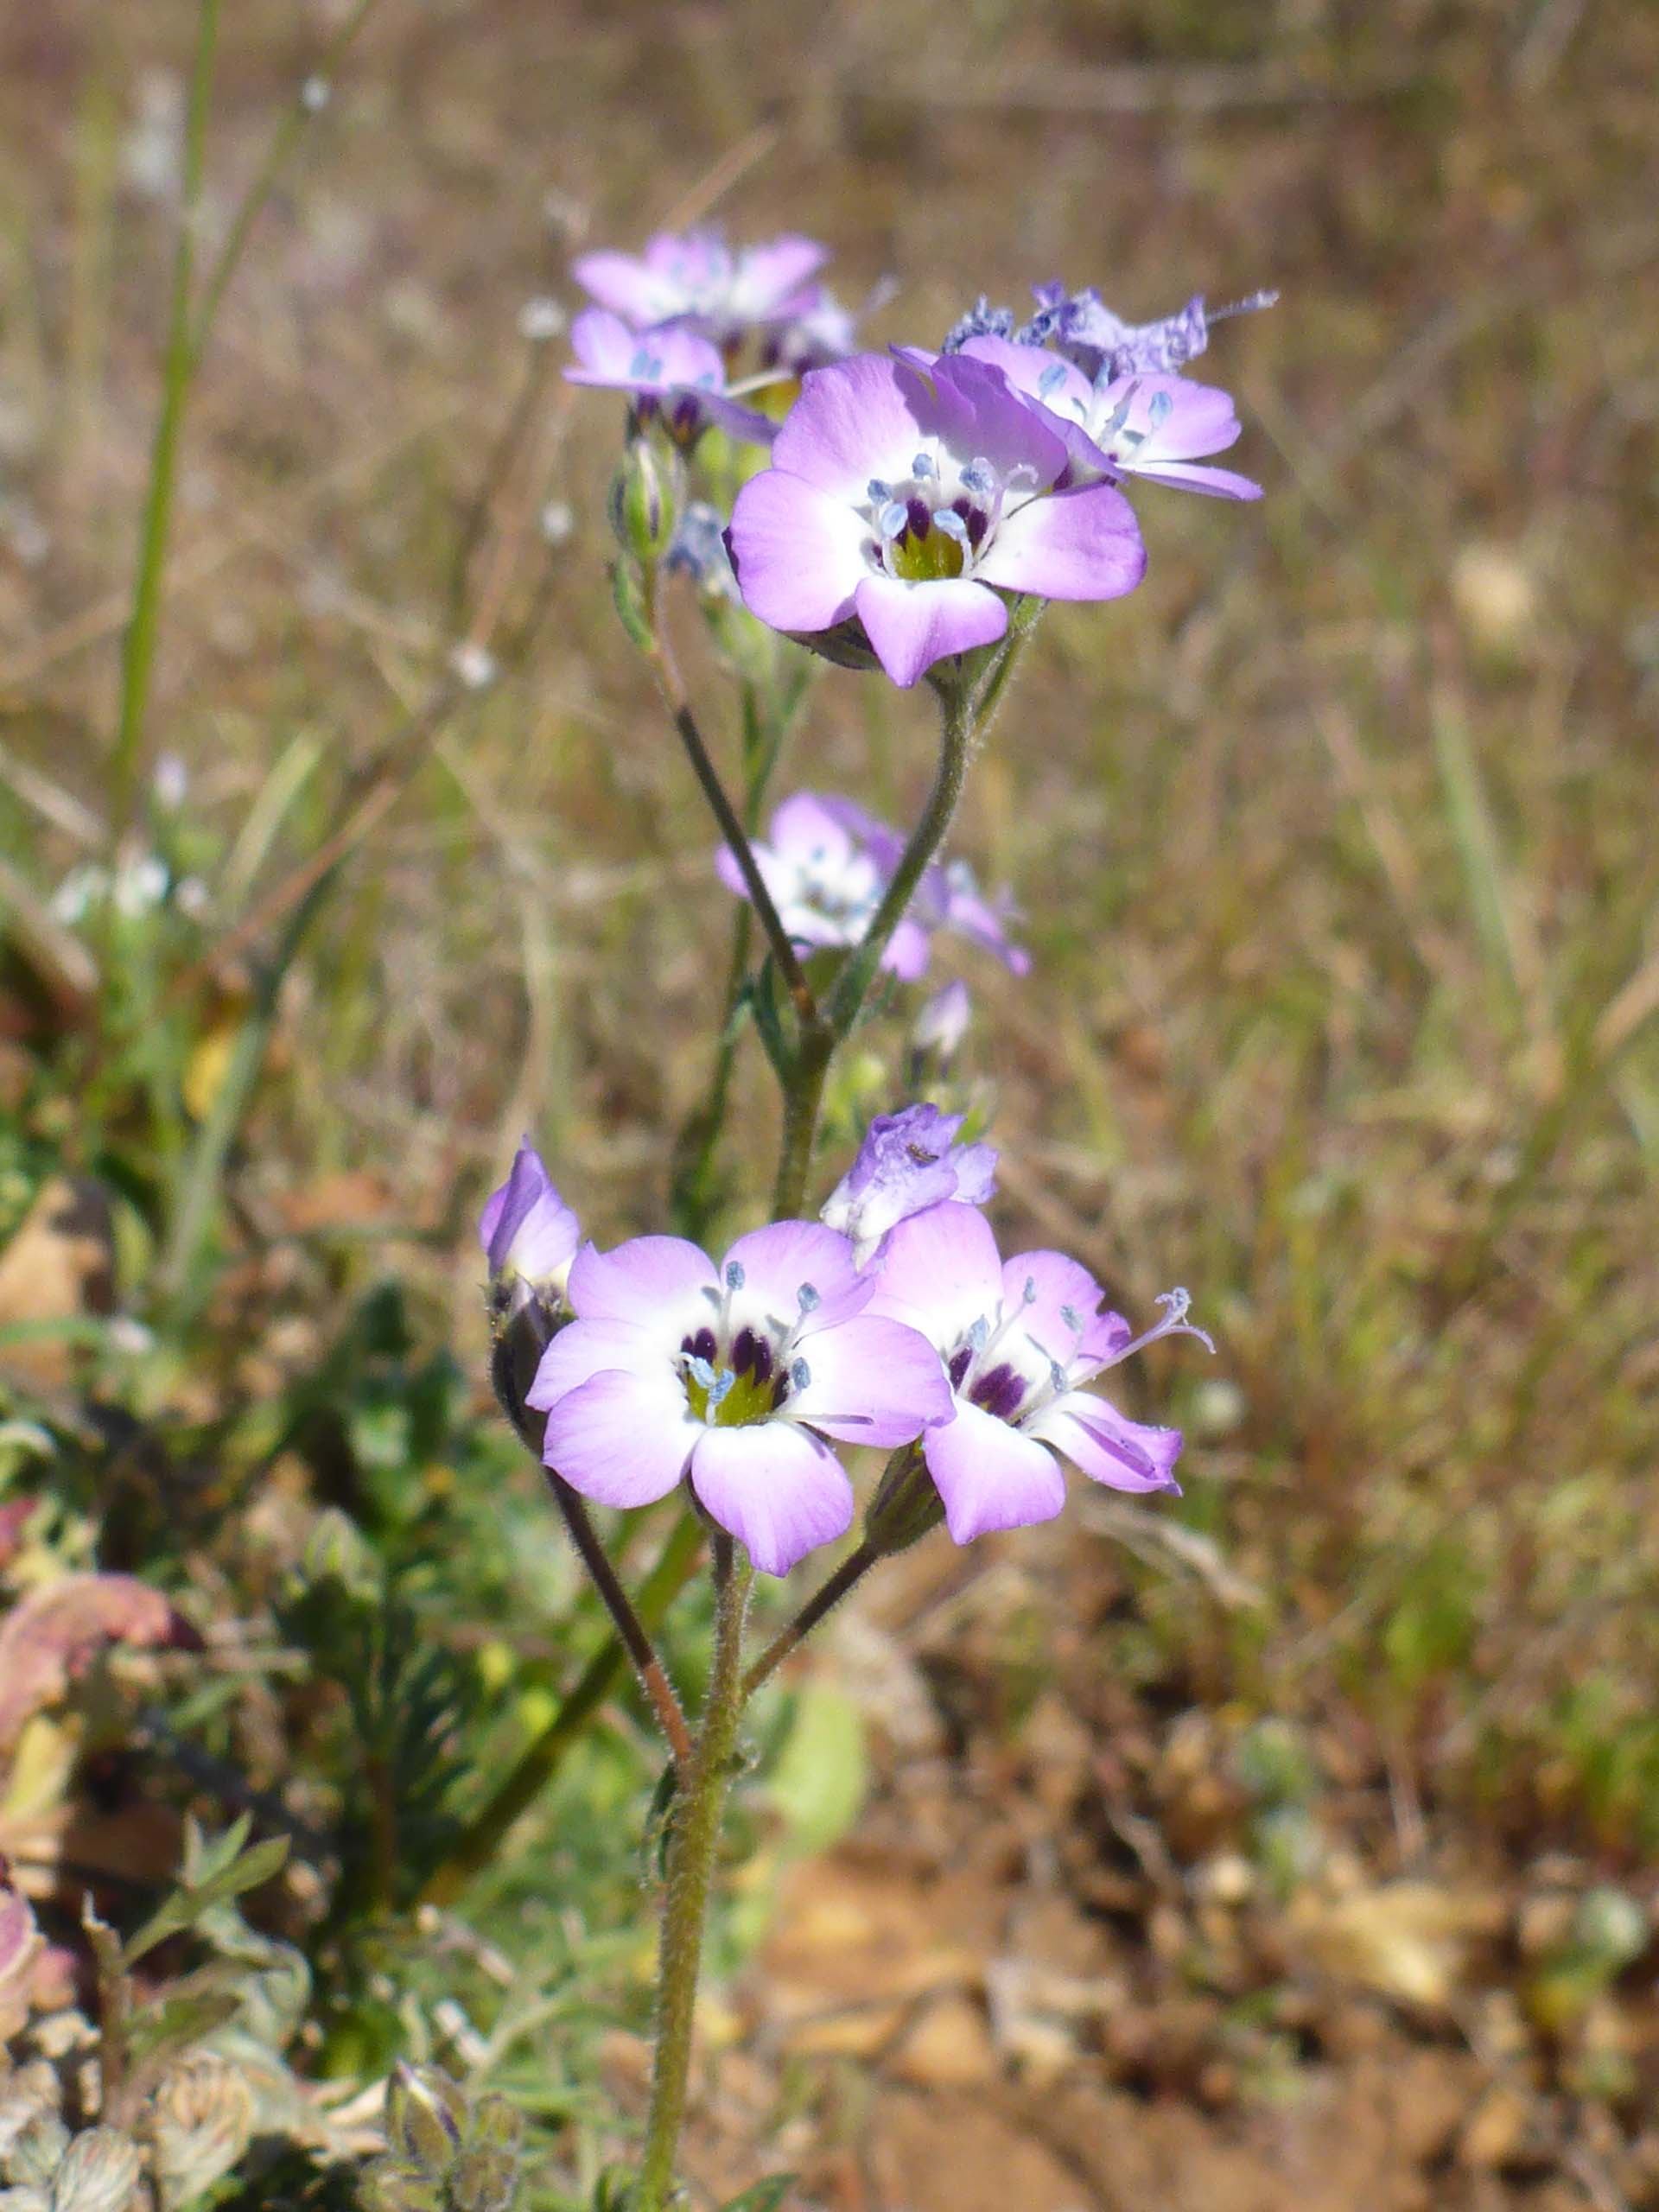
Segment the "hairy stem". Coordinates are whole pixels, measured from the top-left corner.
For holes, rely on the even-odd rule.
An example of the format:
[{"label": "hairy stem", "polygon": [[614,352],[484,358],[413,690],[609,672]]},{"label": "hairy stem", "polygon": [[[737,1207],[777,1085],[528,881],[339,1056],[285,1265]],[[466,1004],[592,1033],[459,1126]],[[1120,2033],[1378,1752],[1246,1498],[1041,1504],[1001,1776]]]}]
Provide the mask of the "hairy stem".
[{"label": "hairy stem", "polygon": [[745,1674],[742,1691],[746,1699],[753,1694],[884,1555],[866,1541],[861,1541],[836,1570],[830,1574]]},{"label": "hairy stem", "polygon": [[652,2090],[643,2158],[631,2203],[632,2212],[665,2212],[675,2193],[675,2163],[687,2101],[693,2025],[703,1933],[725,1798],[734,1760],[744,1697],[741,1662],[743,1632],[753,1572],[747,1559],[736,1562],[731,1537],[719,1535],[714,1543],[716,1595],[715,1662],[698,1739],[674,1810],[661,1934]]},{"label": "hairy stem", "polygon": [[603,1602],[668,1743],[675,1765],[683,1771],[692,1756],[692,1742],[683,1711],[664,1667],[599,1539],[582,1499],[569,1483],[550,1468],[545,1472],[571,1539]]}]

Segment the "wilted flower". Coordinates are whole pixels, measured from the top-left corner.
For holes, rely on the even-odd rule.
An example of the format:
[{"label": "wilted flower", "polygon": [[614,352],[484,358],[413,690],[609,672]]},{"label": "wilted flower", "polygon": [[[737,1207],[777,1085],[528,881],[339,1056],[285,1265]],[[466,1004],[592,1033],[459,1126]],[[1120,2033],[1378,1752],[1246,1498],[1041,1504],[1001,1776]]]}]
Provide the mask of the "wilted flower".
[{"label": "wilted flower", "polygon": [[[850,799],[799,792],[782,803],[772,817],[767,840],[752,847],[760,874],[791,940],[810,949],[851,947],[861,940],[899,863],[905,840]],[[1003,925],[1010,911],[1006,899],[988,902],[979,892],[965,861],[930,867],[883,955],[882,966],[903,982],[917,981],[929,965],[932,932],[951,930],[995,954],[1017,975],[1029,968],[1028,956],[1008,940]],[[742,873],[728,848],[717,851],[715,864],[723,883],[738,896],[747,895]]]},{"label": "wilted flower", "polygon": [[754,325],[778,321],[813,304],[804,288],[828,257],[827,248],[806,238],[787,234],[763,245],[733,250],[715,230],[698,230],[682,234],[663,233],[652,238],[640,257],[607,250],[582,256],[571,265],[574,276],[601,306],[639,326],[683,321],[720,344],[728,344]]},{"label": "wilted flower", "polygon": [[720,598],[736,599],[736,583],[725,543],[725,520],[718,510],[706,501],[690,501],[680,517],[664,562],[669,571],[684,573],[691,578],[699,591]]},{"label": "wilted flower", "polygon": [[719,1266],[693,1243],[668,1236],[641,1236],[606,1255],[585,1245],[571,1269],[568,1294],[577,1319],[551,1340],[528,1397],[547,1417],[543,1459],[575,1488],[599,1503],[625,1508],[654,1502],[686,1478],[706,1513],[746,1545],[757,1568],[782,1575],[809,1549],[844,1534],[854,1510],[850,1483],[826,1439],[888,1447],[907,1441],[950,1413],[950,1394],[933,1348],[910,1326],[864,1314],[876,1284],[857,1270],[849,1240],[819,1224],[785,1220],[739,1238]]},{"label": "wilted flower", "polygon": [[1224,391],[1168,374],[1116,374],[1105,368],[1092,382],[1075,363],[1040,347],[1014,344],[994,336],[971,339],[963,351],[967,357],[983,359],[1000,371],[1014,388],[1040,404],[1065,436],[1074,461],[1115,477],[1131,476],[1236,500],[1260,498],[1261,486],[1234,471],[1192,465],[1198,459],[1232,446],[1242,432],[1231,399]]},{"label": "wilted flower", "polygon": [[887,675],[907,687],[938,660],[1002,638],[1009,614],[1002,592],[1083,601],[1114,597],[1134,588],[1145,569],[1145,551],[1128,503],[1107,482],[1070,485],[1065,442],[1046,419],[983,364],[958,355],[912,360],[866,353],[810,373],[772,447],[772,464],[741,487],[733,513],[730,543],[741,588],[750,611],[775,628],[810,638],[855,617]]},{"label": "wilted flower", "polygon": [[1120,1314],[1101,1312],[1102,1288],[1083,1266],[1055,1251],[1035,1251],[1001,1262],[991,1230],[975,1205],[950,1202],[913,1215],[893,1229],[879,1266],[872,1309],[926,1333],[944,1362],[956,1402],[954,1419],[927,1429],[921,1447],[955,1541],[1050,1519],[1063,1509],[1065,1485],[1057,1454],[1070,1459],[1090,1478],[1117,1490],[1144,1491],[1176,1488],[1172,1473],[1182,1444],[1179,1431],[1131,1421],[1100,1396],[1079,1387],[1160,1336],[1177,1332],[1209,1339],[1185,1320],[1186,1294],[1169,1294],[1163,1320],[1137,1338]]},{"label": "wilted flower", "polygon": [[1055,283],[1033,288],[1039,311],[1026,325],[1007,334],[1028,346],[1052,344],[1080,365],[1091,378],[1116,378],[1130,374],[1179,371],[1207,348],[1210,328],[1218,321],[1270,307],[1277,301],[1277,291],[1262,290],[1218,309],[1207,309],[1202,295],[1196,295],[1177,313],[1143,325],[1131,324],[1106,307],[1092,287],[1070,295],[1062,283]]},{"label": "wilted flower", "polygon": [[725,362],[715,345],[683,322],[637,329],[605,309],[592,309],[577,317],[569,334],[578,365],[565,368],[567,382],[621,390],[631,395],[635,419],[642,423],[656,417],[677,445],[690,445],[713,421],[737,437],[769,444],[777,427],[769,418],[728,395]]},{"label": "wilted flower", "polygon": [[978,1207],[994,1196],[996,1150],[988,1144],[957,1142],[966,1116],[943,1114],[937,1106],[924,1102],[872,1120],[853,1165],[821,1210],[823,1222],[853,1239],[856,1262],[864,1267],[899,1222],[952,1199]]}]

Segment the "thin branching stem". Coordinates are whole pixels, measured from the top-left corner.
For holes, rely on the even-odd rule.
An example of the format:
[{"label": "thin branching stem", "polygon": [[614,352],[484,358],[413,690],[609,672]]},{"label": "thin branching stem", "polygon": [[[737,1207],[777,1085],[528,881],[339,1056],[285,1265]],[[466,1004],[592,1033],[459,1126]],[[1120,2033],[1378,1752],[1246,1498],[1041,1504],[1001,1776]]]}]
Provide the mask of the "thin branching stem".
[{"label": "thin branching stem", "polygon": [[745,1699],[751,1697],[877,1562],[883,1554],[868,1542],[861,1541],[806,1602],[746,1672],[742,1687]]},{"label": "thin branching stem", "polygon": [[[622,1675],[627,1658],[619,1637],[608,1637],[563,1699],[557,1713],[527,1746],[509,1772],[458,1838],[442,1864],[427,1879],[421,1902],[442,1907],[453,1904],[471,1880],[492,1864],[511,1829],[549,1786],[574,1745]],[[634,1602],[638,1616],[648,1630],[657,1627],[690,1578],[702,1548],[702,1527],[689,1512],[677,1526],[656,1565],[639,1586]]]},{"label": "thin branching stem", "polygon": [[683,681],[658,628],[646,655],[696,778],[734,855],[804,1032],[817,1030],[820,1014],[808,981],[761,874],[750,839],[722,782],[692,712]]},{"label": "thin branching stem", "polygon": [[665,1738],[676,1766],[683,1771],[692,1755],[692,1740],[683,1710],[663,1662],[600,1541],[581,1496],[559,1474],[548,1468],[548,1480],[574,1546],[593,1580]]}]

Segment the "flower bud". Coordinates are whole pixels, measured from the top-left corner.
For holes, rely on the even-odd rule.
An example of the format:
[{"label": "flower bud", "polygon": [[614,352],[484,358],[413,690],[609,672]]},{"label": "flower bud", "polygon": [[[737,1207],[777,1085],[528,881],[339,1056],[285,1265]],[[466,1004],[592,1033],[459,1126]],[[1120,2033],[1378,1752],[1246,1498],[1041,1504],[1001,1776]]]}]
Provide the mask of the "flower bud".
[{"label": "flower bud", "polygon": [[224,2058],[199,2050],[172,2063],[154,2093],[149,2117],[156,2178],[166,2212],[188,2205],[231,2171],[245,2152],[252,2137],[256,2115],[253,2091],[245,2075]]},{"label": "flower bud", "polygon": [[653,568],[665,556],[673,540],[680,507],[679,461],[647,436],[637,435],[630,441],[610,493],[609,517],[620,545],[646,571]]},{"label": "flower bud", "polygon": [[920,1444],[912,1443],[894,1452],[884,1471],[867,1512],[863,1541],[877,1554],[888,1557],[912,1547],[943,1522],[945,1508],[925,1464]]},{"label": "flower bud", "polygon": [[440,2177],[445,2175],[462,2145],[467,2122],[466,2103],[459,2088],[438,2069],[398,2063],[388,2082],[386,2095],[386,2133],[392,2148],[429,2174]]},{"label": "flower bud", "polygon": [[53,2212],[128,2212],[143,2166],[138,2148],[129,2138],[112,2128],[99,2126],[81,2133],[69,2145],[54,2178],[52,2197]]},{"label": "flower bud", "polygon": [[442,2182],[426,2174],[423,2168],[412,2162],[387,2158],[374,2161],[363,2171],[358,2182],[359,2202],[363,2212],[446,2212],[447,2198]]},{"label": "flower bud", "polygon": [[27,2121],[10,2146],[5,2164],[6,2174],[15,2184],[46,2190],[63,2161],[71,2140],[68,2130],[55,2113],[40,2111]]}]

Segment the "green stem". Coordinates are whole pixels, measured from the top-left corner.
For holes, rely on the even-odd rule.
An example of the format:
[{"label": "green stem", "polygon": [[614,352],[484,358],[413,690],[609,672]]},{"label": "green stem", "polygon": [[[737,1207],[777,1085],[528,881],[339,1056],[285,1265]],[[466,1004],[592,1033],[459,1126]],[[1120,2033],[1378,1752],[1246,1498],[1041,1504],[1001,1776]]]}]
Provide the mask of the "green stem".
[{"label": "green stem", "polygon": [[331,869],[316,880],[291,913],[274,955],[263,971],[225,1070],[186,1161],[156,1279],[157,1293],[175,1327],[194,1314],[200,1303],[202,1263],[227,1162],[251,1106],[263,1069],[276,1015],[282,984],[310,924],[328,894],[334,872]]},{"label": "green stem", "polygon": [[[601,1647],[564,1699],[556,1715],[525,1750],[508,1776],[455,1842],[445,1861],[429,1878],[420,1901],[442,1907],[454,1902],[469,1880],[489,1866],[512,1827],[548,1786],[574,1744],[623,1675],[627,1662],[621,1639],[613,1636]],[[687,1514],[676,1529],[658,1562],[638,1591],[633,1602],[636,1616],[648,1630],[656,1628],[690,1577],[702,1547],[703,1530],[696,1516]]]},{"label": "green stem", "polygon": [[196,48],[187,115],[181,196],[163,376],[162,402],[152,451],[132,608],[124,642],[119,716],[111,760],[113,831],[118,837],[132,814],[156,643],[181,429],[196,356],[192,337],[191,300],[195,247],[221,0],[200,0]]},{"label": "green stem", "polygon": [[829,1029],[816,1029],[802,1039],[784,1094],[780,1151],[772,1202],[772,1217],[778,1221],[798,1217],[810,1172],[823,1098],[836,1039]]},{"label": "green stem", "polygon": [[630,2212],[665,2212],[674,2195],[676,2156],[686,2108],[694,2018],[704,1926],[719,1840],[722,1809],[734,1758],[744,1694],[741,1665],[743,1632],[753,1570],[747,1560],[734,1561],[732,1538],[715,1538],[716,1611],[714,1668],[695,1755],[674,1811],[661,1935],[652,2091],[642,2161]]},{"label": "green stem", "polygon": [[[874,917],[839,974],[826,1011],[829,1026],[837,1044],[845,1039],[856,1020],[890,940],[912,903],[925,873],[943,843],[959,802],[978,721],[976,711],[979,695],[965,687],[943,697],[940,752],[935,781],[924,812],[912,831]],[[1001,658],[1006,661],[1012,646]]]}]

